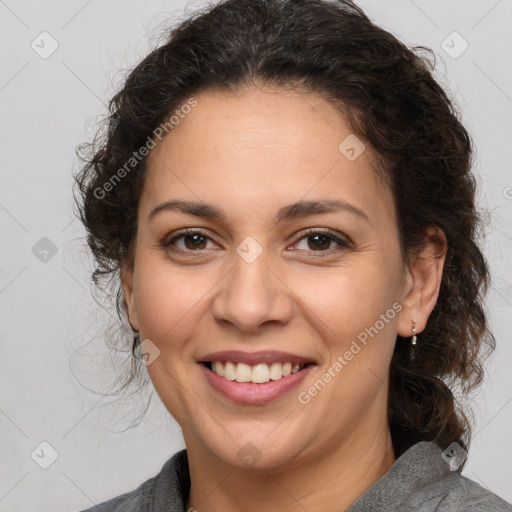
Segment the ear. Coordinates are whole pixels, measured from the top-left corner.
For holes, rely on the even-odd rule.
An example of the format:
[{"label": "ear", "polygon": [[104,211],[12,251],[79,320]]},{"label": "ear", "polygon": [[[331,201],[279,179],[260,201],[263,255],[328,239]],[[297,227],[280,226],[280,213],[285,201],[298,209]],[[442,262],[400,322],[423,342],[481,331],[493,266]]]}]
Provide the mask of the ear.
[{"label": "ear", "polygon": [[128,320],[132,328],[136,331],[140,330],[138,319],[135,306],[133,283],[133,270],[127,262],[121,268],[120,277],[121,275],[121,283],[124,299],[126,304]]},{"label": "ear", "polygon": [[447,249],[447,241],[444,232],[438,227],[430,226],[425,232],[425,245],[421,252],[411,257],[406,265],[404,284],[400,303],[403,305],[397,325],[397,333],[404,338],[412,336],[413,319],[416,323],[417,334],[421,333],[425,328],[428,319],[438,299]]}]

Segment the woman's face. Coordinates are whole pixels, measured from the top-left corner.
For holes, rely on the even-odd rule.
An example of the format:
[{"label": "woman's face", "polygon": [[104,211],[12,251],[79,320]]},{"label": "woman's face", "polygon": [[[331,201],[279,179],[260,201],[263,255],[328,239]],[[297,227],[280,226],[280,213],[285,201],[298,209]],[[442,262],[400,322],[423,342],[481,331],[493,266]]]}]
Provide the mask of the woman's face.
[{"label": "woman's face", "polygon": [[[232,464],[274,468],[297,463],[363,439],[371,440],[388,433],[387,414],[388,371],[397,333],[410,337],[411,319],[403,302],[412,282],[401,258],[392,195],[371,168],[371,154],[353,134],[339,113],[319,97],[290,92],[249,89],[236,95],[211,91],[195,97],[197,104],[152,151],[138,213],[138,228],[133,269],[123,272],[123,286],[132,325],[139,330],[151,380],[165,406],[182,427],[188,450]],[[208,205],[188,213],[170,205],[170,200]],[[202,362],[214,359],[225,375],[217,375]],[[309,362],[305,368],[287,375],[297,362]],[[338,207],[327,210],[325,201],[338,201]],[[264,382],[237,382],[252,379]]]}]

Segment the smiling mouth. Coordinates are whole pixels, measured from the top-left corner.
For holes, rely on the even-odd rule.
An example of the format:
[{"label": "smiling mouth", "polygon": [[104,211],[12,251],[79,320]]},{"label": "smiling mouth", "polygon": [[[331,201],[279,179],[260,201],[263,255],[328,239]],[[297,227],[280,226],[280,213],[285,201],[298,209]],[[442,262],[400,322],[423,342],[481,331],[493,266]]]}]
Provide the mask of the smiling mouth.
[{"label": "smiling mouth", "polygon": [[274,362],[270,364],[264,363],[253,365],[228,361],[201,361],[201,363],[213,372],[227,380],[243,383],[248,383],[263,384],[271,381],[275,381],[299,372],[307,367],[316,364],[311,362],[300,364],[293,364],[290,362]]}]

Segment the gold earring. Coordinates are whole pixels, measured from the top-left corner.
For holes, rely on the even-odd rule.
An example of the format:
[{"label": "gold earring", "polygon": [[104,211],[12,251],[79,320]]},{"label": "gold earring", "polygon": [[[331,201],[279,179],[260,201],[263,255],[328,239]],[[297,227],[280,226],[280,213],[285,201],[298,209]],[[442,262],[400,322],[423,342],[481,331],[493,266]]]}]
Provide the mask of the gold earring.
[{"label": "gold earring", "polygon": [[413,335],[411,339],[411,344],[415,345],[417,341],[416,331],[417,331],[416,327],[416,323],[413,319],[412,324],[413,324],[412,331]]}]

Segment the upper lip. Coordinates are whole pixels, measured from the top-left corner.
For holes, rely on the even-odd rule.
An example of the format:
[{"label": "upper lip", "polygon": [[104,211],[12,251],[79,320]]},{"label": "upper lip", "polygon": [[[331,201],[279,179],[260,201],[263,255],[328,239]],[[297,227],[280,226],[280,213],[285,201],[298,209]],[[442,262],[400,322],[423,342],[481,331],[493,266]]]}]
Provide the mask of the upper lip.
[{"label": "upper lip", "polygon": [[284,363],[289,362],[300,365],[308,363],[314,363],[314,361],[310,358],[286,352],[265,350],[265,351],[252,352],[236,351],[221,351],[208,354],[198,359],[199,362],[228,361],[236,363],[244,363],[248,365],[255,365],[261,363],[276,363],[274,362]]}]

